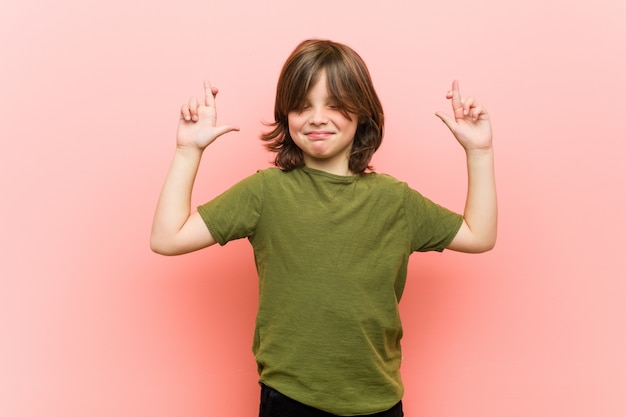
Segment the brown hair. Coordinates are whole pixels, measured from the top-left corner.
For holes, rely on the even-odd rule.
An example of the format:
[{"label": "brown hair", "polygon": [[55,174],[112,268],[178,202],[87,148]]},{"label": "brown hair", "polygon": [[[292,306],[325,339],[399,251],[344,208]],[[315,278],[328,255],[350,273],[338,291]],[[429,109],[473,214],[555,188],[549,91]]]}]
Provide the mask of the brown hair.
[{"label": "brown hair", "polygon": [[281,71],[277,85],[274,114],[275,122],[268,125],[274,129],[260,136],[262,140],[268,142],[265,147],[276,154],[274,165],[288,171],[304,165],[302,152],[291,138],[288,126],[288,114],[301,108],[302,103],[306,100],[306,96],[317,80],[322,69],[326,72],[328,93],[348,118],[348,113],[357,114],[358,124],[349,158],[349,170],[356,174],[361,174],[372,168],[369,164],[374,153],[379,147],[383,138],[384,117],[382,106],[373,86],[372,80],[366,65],[360,56],[348,46],[327,40],[312,39],[301,42],[287,59]]}]

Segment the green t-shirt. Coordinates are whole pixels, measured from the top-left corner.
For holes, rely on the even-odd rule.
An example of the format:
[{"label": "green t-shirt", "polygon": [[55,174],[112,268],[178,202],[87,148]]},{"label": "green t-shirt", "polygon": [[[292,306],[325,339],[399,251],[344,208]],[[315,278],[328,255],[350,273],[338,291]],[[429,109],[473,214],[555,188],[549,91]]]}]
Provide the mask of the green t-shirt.
[{"label": "green t-shirt", "polygon": [[371,414],[388,409],[401,400],[403,389],[400,374],[402,327],[397,306],[405,285],[409,255],[414,251],[442,251],[455,236],[462,222],[462,217],[428,200],[402,182],[386,175],[374,173],[352,176],[339,176],[305,167],[286,172],[273,168],[263,170],[242,181],[198,210],[215,239],[222,245],[231,240],[247,237],[252,245],[259,278],[259,303],[253,347],[261,382],[300,402],[337,415]]}]

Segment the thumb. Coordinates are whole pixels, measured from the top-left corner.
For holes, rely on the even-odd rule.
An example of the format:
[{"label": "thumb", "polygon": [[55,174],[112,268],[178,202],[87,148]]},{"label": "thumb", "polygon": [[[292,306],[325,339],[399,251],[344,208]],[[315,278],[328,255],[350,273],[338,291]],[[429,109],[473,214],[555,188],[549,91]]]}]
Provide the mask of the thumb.
[{"label": "thumb", "polygon": [[445,113],[440,112],[436,112],[435,115],[453,132],[454,132],[456,125],[456,120],[447,114]]},{"label": "thumb", "polygon": [[239,131],[239,128],[237,127],[227,125],[223,125],[216,128],[216,133],[215,138],[217,138],[223,135],[233,131]]}]

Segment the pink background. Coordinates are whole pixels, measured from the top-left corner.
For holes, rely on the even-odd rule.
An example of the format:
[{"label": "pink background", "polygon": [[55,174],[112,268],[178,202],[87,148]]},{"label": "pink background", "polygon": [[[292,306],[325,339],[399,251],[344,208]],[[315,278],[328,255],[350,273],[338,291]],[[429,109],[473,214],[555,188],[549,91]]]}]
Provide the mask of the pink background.
[{"label": "pink background", "polygon": [[202,95],[202,79],[209,78],[221,91],[218,101],[221,122],[239,124],[241,131],[220,139],[206,152],[193,203],[205,201],[270,161],[257,139],[264,121],[271,120],[275,84],[282,62],[299,41],[309,37],[331,38],[353,46],[366,59],[388,116],[385,142],[373,161],[377,169],[403,179],[433,199],[453,209],[462,210],[465,190],[464,154],[434,112],[449,109],[444,95],[452,79],[460,78],[462,92],[475,95],[489,108],[494,124],[501,219],[499,240],[495,251],[477,256],[452,253],[414,255],[402,308],[405,326],[403,373],[407,387],[404,410],[411,417],[569,416],[622,417],[626,415],[626,333],[625,188],[626,4],[623,0],[439,1],[229,1],[63,0],[59,2],[3,0],[0,6],[1,249],[0,282],[0,415],[9,417],[140,416],[254,416],[257,409],[256,369],[250,349],[256,304],[256,279],[250,247],[244,240],[177,258],[160,257],[149,250],[148,239],[154,205],[172,156],[179,106],[191,95]]}]

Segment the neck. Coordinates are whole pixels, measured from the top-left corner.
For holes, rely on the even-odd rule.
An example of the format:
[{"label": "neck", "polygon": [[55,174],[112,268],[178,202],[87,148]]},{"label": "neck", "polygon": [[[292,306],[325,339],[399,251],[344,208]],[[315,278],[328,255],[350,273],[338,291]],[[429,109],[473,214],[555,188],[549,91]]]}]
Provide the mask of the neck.
[{"label": "neck", "polygon": [[348,159],[333,160],[331,159],[321,159],[311,158],[310,156],[304,155],[305,166],[314,169],[336,175],[343,176],[350,176],[355,175],[349,168]]}]

